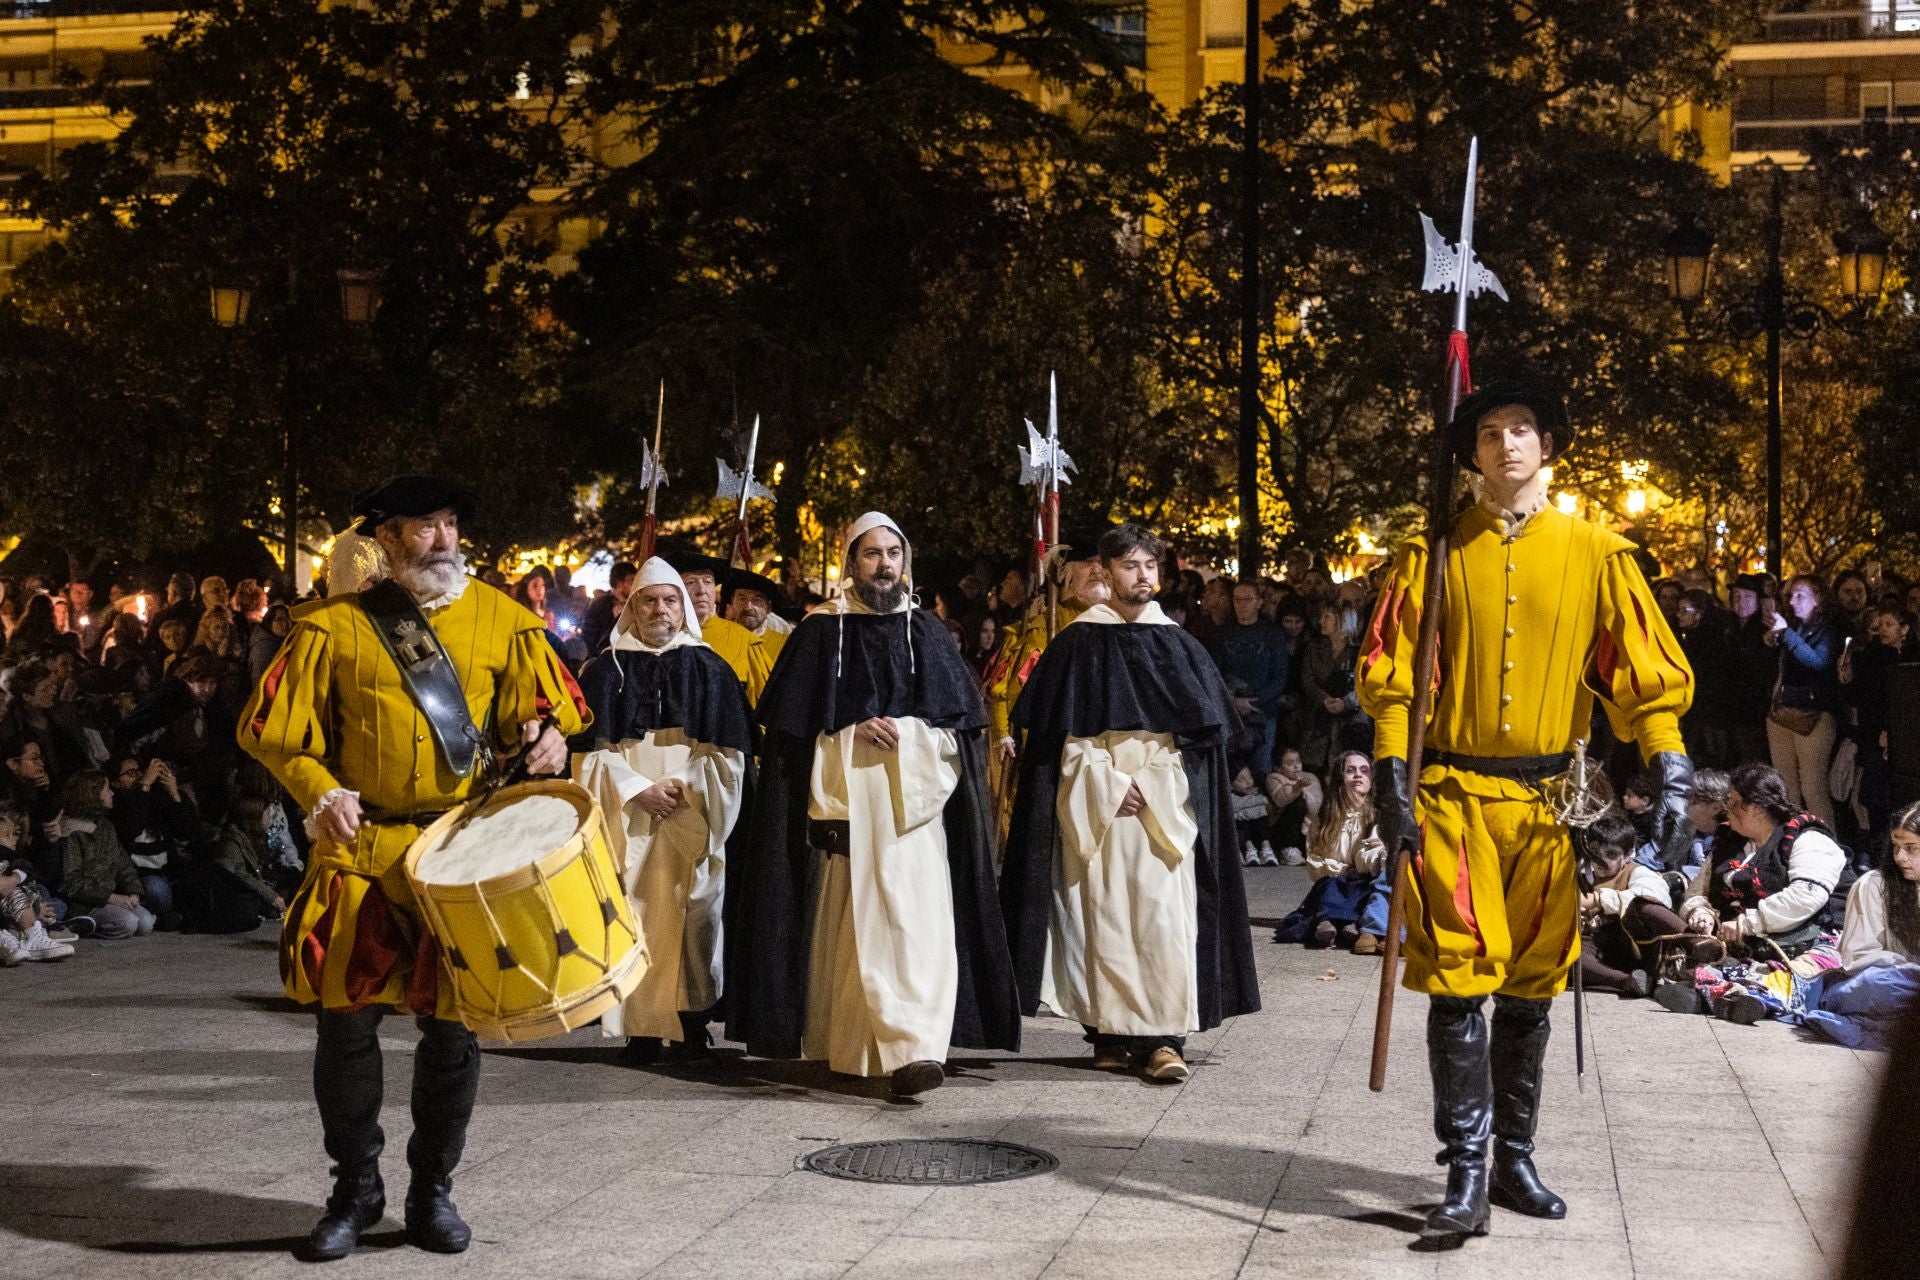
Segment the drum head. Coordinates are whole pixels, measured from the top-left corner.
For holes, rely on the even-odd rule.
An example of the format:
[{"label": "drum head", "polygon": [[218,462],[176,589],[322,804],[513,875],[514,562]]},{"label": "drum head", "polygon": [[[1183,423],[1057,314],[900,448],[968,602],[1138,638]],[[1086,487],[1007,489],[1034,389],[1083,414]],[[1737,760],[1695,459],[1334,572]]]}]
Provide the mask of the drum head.
[{"label": "drum head", "polygon": [[451,830],[421,855],[413,868],[414,878],[427,884],[476,884],[506,874],[538,861],[573,838],[582,825],[582,815],[576,804],[564,795],[545,793],[502,798],[459,828]]}]

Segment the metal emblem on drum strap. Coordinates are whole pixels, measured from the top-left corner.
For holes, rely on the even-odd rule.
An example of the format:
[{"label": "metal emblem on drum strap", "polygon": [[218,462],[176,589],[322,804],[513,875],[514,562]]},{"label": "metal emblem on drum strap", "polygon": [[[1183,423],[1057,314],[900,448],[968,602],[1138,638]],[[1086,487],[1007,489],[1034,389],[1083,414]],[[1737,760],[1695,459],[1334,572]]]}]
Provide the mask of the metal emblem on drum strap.
[{"label": "metal emblem on drum strap", "polygon": [[435,637],[430,634],[423,634],[418,623],[411,619],[402,618],[394,626],[394,650],[403,667],[411,672],[420,672],[440,660],[440,651]]}]

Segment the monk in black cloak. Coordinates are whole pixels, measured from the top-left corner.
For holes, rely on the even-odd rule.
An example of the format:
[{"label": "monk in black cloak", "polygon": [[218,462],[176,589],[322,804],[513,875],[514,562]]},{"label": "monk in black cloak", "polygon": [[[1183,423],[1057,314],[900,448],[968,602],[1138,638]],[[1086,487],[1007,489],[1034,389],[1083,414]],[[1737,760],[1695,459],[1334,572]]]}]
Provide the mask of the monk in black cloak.
[{"label": "monk in black cloak", "polygon": [[604,1036],[626,1038],[624,1057],[634,1063],[656,1062],[663,1052],[678,1062],[711,1056],[708,1025],[724,992],[727,878],[737,872],[746,829],[739,820],[751,785],[753,730],[746,694],[730,665],[706,644],[681,573],[657,556],[645,563],[615,625],[610,646],[585,667],[580,685],[594,715],[592,728],[574,741],[574,777],[598,799],[648,955],[646,970],[636,990],[600,1020]]},{"label": "monk in black cloak", "polygon": [[1111,583],[1111,603],[1096,604],[1058,632],[1037,662],[1013,711],[1013,725],[1026,736],[1000,891],[1024,1014],[1034,1014],[1041,1002],[1086,1027],[1102,1070],[1138,1070],[1152,1081],[1178,1082],[1190,1075],[1183,1054],[1186,1035],[1259,1008],[1247,909],[1232,817],[1225,743],[1235,723],[1227,691],[1207,652],[1155,604],[1161,546],[1139,526],[1123,525],[1100,537],[1100,557]]},{"label": "monk in black cloak", "polygon": [[745,879],[735,884],[746,951],[733,976],[729,1034],[759,1057],[824,1059],[836,1073],[890,1077],[895,1095],[910,1096],[940,1085],[948,1047],[1017,1049],[1020,1017],[994,886],[982,699],[951,635],[939,620],[913,607],[910,546],[890,518],[871,512],[853,523],[847,538],[839,595],[807,616],[788,638],[757,708],[764,742],[750,819],[750,861]]}]

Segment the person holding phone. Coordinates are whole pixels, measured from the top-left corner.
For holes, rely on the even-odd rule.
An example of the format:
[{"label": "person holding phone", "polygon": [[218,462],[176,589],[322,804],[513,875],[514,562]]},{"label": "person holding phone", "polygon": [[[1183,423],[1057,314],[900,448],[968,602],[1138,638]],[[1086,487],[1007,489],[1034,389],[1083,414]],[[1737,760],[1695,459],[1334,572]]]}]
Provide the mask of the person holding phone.
[{"label": "person holding phone", "polygon": [[1836,816],[1827,779],[1840,726],[1841,699],[1838,667],[1844,636],[1833,614],[1826,585],[1812,576],[1802,575],[1789,580],[1786,613],[1773,611],[1766,621],[1765,643],[1779,651],[1779,663],[1766,726],[1772,765],[1787,785],[1790,800],[1831,826]]}]

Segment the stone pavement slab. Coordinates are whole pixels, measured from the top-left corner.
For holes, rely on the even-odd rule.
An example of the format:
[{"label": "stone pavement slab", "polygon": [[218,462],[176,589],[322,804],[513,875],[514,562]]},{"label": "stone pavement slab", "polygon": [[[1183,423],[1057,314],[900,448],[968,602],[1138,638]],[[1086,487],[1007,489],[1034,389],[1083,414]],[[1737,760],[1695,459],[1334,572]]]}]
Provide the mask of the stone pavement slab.
[{"label": "stone pavement slab", "polygon": [[[1192,1041],[1193,1079],[1173,1088],[1095,1073],[1078,1028],[1053,1018],[1029,1020],[1022,1054],[956,1052],[948,1085],[916,1102],[890,1103],[882,1084],[833,1078],[821,1066],[726,1057],[707,1070],[625,1069],[593,1029],[534,1046],[491,1046],[456,1198],[476,1234],[466,1256],[439,1259],[405,1247],[393,1218],[327,1274],[342,1277],[739,1277],[750,1280],[856,1277],[1161,1278],[1523,1277],[1527,1280],[1758,1274],[1777,1280],[1825,1277],[1843,1243],[1852,1158],[1877,1085],[1880,1057],[1808,1041],[1784,1025],[1743,1028],[1604,997],[1589,1000],[1589,1078],[1575,1089],[1569,996],[1556,1011],[1539,1165],[1572,1205],[1567,1221],[1547,1224],[1496,1211],[1492,1236],[1442,1254],[1414,1249],[1421,1214],[1440,1197],[1423,1048],[1424,1001],[1402,993],[1386,1093],[1365,1088],[1378,960],[1271,944],[1268,927],[1306,891],[1303,871],[1279,867],[1249,872],[1264,1009]],[[307,1272],[287,1254],[324,1200],[327,1173],[309,1093],[311,1018],[277,994],[275,938],[261,934],[82,943],[74,960],[0,973],[0,1088],[19,1133],[48,1135],[43,1147],[15,1140],[0,1159],[0,1251],[9,1278],[230,1277],[261,1280]],[[1057,1172],[1004,1185],[945,1188],[863,1186],[798,1170],[802,1155],[835,1142],[958,1135],[1023,1142],[1059,1156]],[[395,1207],[403,1184],[413,1026],[396,1017],[386,1022],[388,1178]],[[1737,1218],[1713,1211],[1733,1196]]]}]

